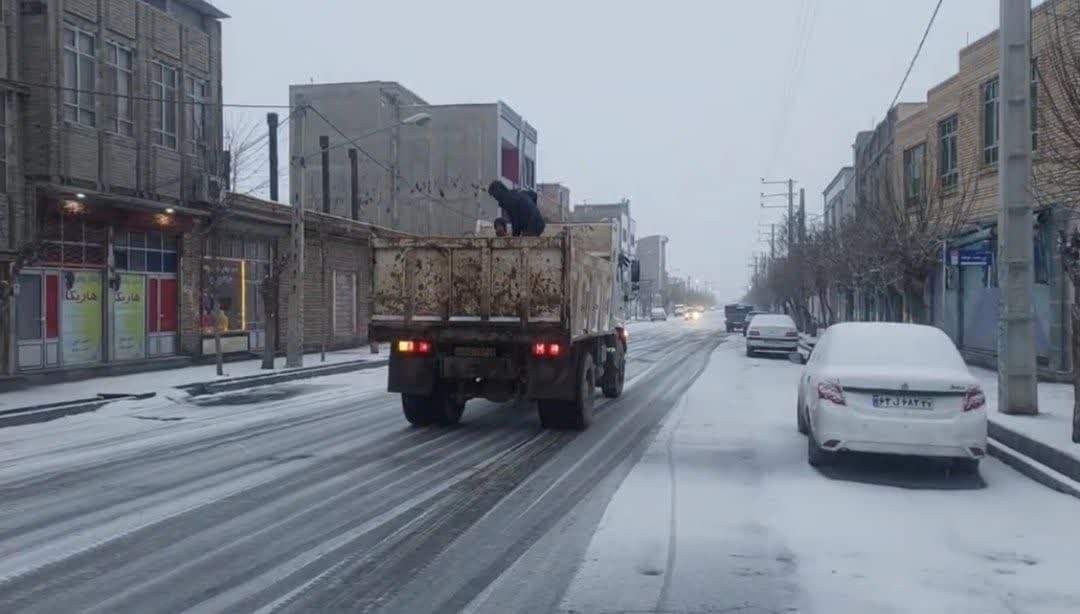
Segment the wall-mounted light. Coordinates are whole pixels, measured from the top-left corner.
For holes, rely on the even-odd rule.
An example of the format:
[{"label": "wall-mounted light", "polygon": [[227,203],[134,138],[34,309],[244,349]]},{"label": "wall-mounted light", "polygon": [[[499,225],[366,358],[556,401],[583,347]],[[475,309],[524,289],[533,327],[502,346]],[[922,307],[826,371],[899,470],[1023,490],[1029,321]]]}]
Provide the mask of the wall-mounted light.
[{"label": "wall-mounted light", "polygon": [[71,200],[67,200],[63,202],[63,209],[66,213],[73,214],[81,213],[84,209],[84,204],[77,201]]},{"label": "wall-mounted light", "polygon": [[173,219],[170,215],[166,214],[156,214],[154,219],[156,223],[160,226],[165,227],[173,225]]},{"label": "wall-mounted light", "polygon": [[76,196],[76,198],[82,200],[86,198],[86,194],[84,193],[77,193]]},{"label": "wall-mounted light", "polygon": [[175,213],[175,209],[171,207],[167,207],[165,210],[165,213],[170,215]]}]

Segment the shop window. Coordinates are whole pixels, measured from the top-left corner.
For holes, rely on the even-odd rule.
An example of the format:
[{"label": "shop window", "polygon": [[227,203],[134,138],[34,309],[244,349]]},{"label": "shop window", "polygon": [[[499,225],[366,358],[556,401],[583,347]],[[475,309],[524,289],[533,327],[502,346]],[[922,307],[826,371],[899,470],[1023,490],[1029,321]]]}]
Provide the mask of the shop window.
[{"label": "shop window", "polygon": [[159,232],[153,231],[148,233],[138,232],[119,231],[114,234],[114,267],[119,270],[158,273],[177,273],[178,254],[177,249],[178,242],[175,236],[163,235]]},{"label": "shop window", "polygon": [[16,304],[17,314],[16,332],[18,341],[36,340],[42,338],[43,307],[42,302],[42,276],[38,274],[21,274],[19,278],[19,291]]},{"label": "shop window", "polygon": [[235,237],[227,237],[212,245],[220,250],[215,259],[213,251],[204,257],[203,268],[207,286],[201,303],[203,333],[208,335],[213,333],[215,327],[214,316],[215,307],[221,311],[215,326],[222,332],[237,332],[261,329],[265,320],[260,291],[260,285],[268,270],[271,251],[270,241]]},{"label": "shop window", "polygon": [[76,216],[56,214],[46,218],[43,231],[44,243],[42,251],[42,263],[74,267],[103,266],[106,262],[106,251],[107,227],[101,223],[88,221]]}]

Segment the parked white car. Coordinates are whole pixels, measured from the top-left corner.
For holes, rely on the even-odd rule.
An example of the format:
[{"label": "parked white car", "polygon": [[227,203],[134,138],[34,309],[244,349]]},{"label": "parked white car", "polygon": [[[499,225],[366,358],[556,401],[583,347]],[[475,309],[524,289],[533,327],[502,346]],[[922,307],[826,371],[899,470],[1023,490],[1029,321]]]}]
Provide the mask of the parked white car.
[{"label": "parked white car", "polygon": [[746,326],[746,356],[753,356],[759,352],[779,352],[787,354],[797,351],[799,341],[797,327],[790,316],[783,314],[760,314],[753,317]]},{"label": "parked white car", "polygon": [[666,310],[660,307],[656,307],[651,309],[650,314],[650,321],[667,320],[667,315]]},{"label": "parked white car", "polygon": [[797,421],[799,431],[808,435],[808,462],[815,467],[827,462],[834,452],[843,451],[953,458],[958,470],[974,473],[987,449],[987,420],[984,395],[950,338],[938,328],[911,323],[839,323],[828,328],[818,341],[802,373],[798,394]]}]

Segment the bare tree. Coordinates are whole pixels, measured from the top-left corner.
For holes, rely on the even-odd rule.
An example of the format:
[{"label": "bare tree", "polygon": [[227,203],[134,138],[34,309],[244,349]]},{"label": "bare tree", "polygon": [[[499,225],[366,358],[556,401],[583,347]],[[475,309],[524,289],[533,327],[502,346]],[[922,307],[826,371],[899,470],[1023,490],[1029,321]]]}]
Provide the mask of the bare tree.
[{"label": "bare tree", "polygon": [[1080,192],[1080,37],[1080,15],[1075,2],[1048,0],[1046,7],[1046,45],[1035,66],[1037,113],[1033,118],[1039,154],[1033,166],[1033,196],[1039,204],[1058,206],[1063,213],[1064,228],[1059,229],[1058,248],[1062,259],[1063,269],[1072,285],[1074,300],[1070,316],[1071,326],[1072,381],[1074,396],[1071,439],[1080,444],[1080,326],[1080,232],[1075,221],[1077,212],[1076,197]]}]

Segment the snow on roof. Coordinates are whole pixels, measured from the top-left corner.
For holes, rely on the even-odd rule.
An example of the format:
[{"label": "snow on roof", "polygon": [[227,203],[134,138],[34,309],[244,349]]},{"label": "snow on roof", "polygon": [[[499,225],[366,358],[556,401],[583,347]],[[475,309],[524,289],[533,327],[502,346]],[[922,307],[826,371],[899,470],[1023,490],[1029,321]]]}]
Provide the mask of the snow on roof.
[{"label": "snow on roof", "polygon": [[910,366],[966,371],[967,367],[951,339],[941,329],[931,326],[903,323],[869,322],[848,322],[831,326],[826,330],[828,360],[833,363],[866,366],[875,365],[894,367]]}]

